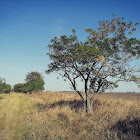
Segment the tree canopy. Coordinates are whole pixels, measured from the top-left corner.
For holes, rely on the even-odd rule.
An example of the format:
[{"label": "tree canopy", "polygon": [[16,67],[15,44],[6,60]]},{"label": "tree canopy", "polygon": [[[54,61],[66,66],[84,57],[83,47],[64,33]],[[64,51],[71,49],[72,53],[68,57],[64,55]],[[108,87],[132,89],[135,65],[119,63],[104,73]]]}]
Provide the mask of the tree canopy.
[{"label": "tree canopy", "polygon": [[26,82],[22,84],[20,83],[19,83],[15,85],[14,86],[14,91],[17,92],[21,92],[26,93],[31,92],[29,93],[36,92],[44,90],[44,83],[45,85],[44,80],[42,76],[39,72],[31,72],[27,74],[26,77],[25,82],[26,80]]},{"label": "tree canopy", "polygon": [[26,75],[26,80],[25,78],[26,84],[24,85],[28,88],[29,92],[34,92],[32,91],[36,92],[44,90],[44,83],[45,85],[44,80],[43,78],[39,72],[31,72]]},{"label": "tree canopy", "polygon": [[13,91],[16,92],[23,92],[23,88],[24,84],[18,83],[19,84],[15,84],[14,87]]},{"label": "tree canopy", "polygon": [[7,84],[6,83],[4,78],[0,78],[0,93],[10,93],[11,91],[11,85]]},{"label": "tree canopy", "polygon": [[[52,61],[48,66],[46,73],[48,74],[52,72],[59,72],[62,77],[68,79],[71,85],[72,89],[76,91],[80,96],[83,103],[85,103],[87,112],[92,109],[93,98],[96,93],[101,93],[108,89],[112,89],[118,87],[118,82],[123,81],[127,82],[132,81],[140,85],[140,70],[131,66],[130,63],[132,61],[140,58],[140,40],[137,39],[131,36],[136,29],[137,22],[134,25],[132,21],[126,22],[123,17],[119,17],[113,16],[113,20],[104,20],[99,22],[99,26],[96,30],[92,29],[84,30],[90,34],[85,42],[79,42],[75,30],[72,30],[73,34],[69,37],[65,35],[59,37],[55,37],[51,40],[51,44],[47,46],[50,51],[47,53]],[[77,89],[77,83],[78,85],[77,79],[79,79],[83,82],[83,86],[85,94],[85,100],[81,92],[81,91]]]}]

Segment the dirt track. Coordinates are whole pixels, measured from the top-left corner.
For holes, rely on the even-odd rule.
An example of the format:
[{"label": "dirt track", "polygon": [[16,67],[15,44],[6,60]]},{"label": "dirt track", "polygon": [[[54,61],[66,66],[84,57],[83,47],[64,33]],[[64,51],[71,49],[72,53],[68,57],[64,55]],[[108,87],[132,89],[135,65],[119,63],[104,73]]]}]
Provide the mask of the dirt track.
[{"label": "dirt track", "polygon": [[20,97],[14,94],[13,96],[12,94],[12,98],[6,98],[5,97],[4,102],[6,102],[6,106],[4,106],[4,107],[3,111],[4,109],[5,119],[4,126],[5,126],[1,133],[0,134],[0,140],[10,140],[11,136],[12,138],[13,131],[12,127],[14,123],[14,120],[16,116],[16,114],[18,110],[19,99],[18,98]]}]

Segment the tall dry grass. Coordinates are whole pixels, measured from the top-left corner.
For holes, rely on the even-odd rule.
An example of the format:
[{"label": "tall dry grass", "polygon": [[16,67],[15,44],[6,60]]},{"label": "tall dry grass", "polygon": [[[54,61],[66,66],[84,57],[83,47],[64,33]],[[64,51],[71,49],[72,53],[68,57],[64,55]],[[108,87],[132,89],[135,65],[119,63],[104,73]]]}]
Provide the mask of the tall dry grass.
[{"label": "tall dry grass", "polygon": [[[71,140],[69,139],[90,140],[99,140],[103,139],[103,140],[107,139],[111,140],[134,138],[140,138],[138,133],[139,129],[134,127],[136,127],[135,122],[140,122],[140,102],[134,99],[132,100],[127,100],[123,98],[107,98],[104,96],[99,96],[95,97],[94,102],[94,107],[93,105],[94,113],[92,114],[85,114],[81,108],[81,104],[79,96],[75,94],[58,93],[52,92],[47,92],[45,93],[37,93],[32,95],[28,95],[28,96],[34,104],[34,113],[26,116],[25,121],[20,122],[21,128],[26,125],[25,131],[18,129],[20,136],[16,134],[17,138],[26,139],[36,139],[40,140],[49,139],[55,140],[62,139],[66,139]],[[129,123],[134,121],[134,124]]]},{"label": "tall dry grass", "polygon": [[94,110],[93,114],[87,114],[83,112],[81,102],[79,96],[76,94],[63,93],[49,92],[41,92],[39,93],[33,93],[32,95],[24,94],[20,94],[23,96],[19,98],[19,102],[18,111],[16,112],[17,116],[15,120],[15,124],[14,129],[12,139],[25,140],[68,140],[111,140],[119,140],[140,139],[140,100],[136,98],[128,99],[123,98],[119,97],[120,98],[114,98],[114,96],[99,95],[95,97],[94,102],[93,110]]}]

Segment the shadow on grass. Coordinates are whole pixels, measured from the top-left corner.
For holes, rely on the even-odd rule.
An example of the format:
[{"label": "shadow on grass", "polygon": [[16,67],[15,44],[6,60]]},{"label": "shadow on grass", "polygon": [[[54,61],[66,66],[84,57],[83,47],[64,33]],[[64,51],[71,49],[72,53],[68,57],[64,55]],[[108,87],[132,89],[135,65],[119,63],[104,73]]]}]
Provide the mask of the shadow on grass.
[{"label": "shadow on grass", "polygon": [[125,120],[121,120],[119,121],[114,125],[113,126],[111,129],[112,131],[116,132],[117,136],[119,140],[140,140],[140,118],[135,118],[132,120],[130,120],[129,118]]},{"label": "shadow on grass", "polygon": [[83,108],[83,104],[80,100],[76,100],[70,101],[61,100],[61,101],[56,102],[52,104],[46,104],[48,103],[44,104],[39,104],[41,103],[36,104],[36,106],[38,110],[38,112],[41,112],[45,110],[46,109],[58,107],[60,107],[60,108],[65,106],[70,108],[71,110],[75,110],[75,112],[78,112],[79,109]]},{"label": "shadow on grass", "polygon": [[1,96],[0,99],[3,99]]},{"label": "shadow on grass", "polygon": [[37,108],[38,112],[41,112],[48,108],[49,105],[47,104],[42,104],[38,103],[34,106]]},{"label": "shadow on grass", "polygon": [[[81,100],[75,100],[75,99],[72,101],[67,101],[63,100],[56,102],[52,104],[46,104],[48,103],[44,104],[41,104],[39,103],[35,105],[37,108],[39,113],[40,112],[41,112],[45,110],[46,109],[58,107],[60,107],[60,108],[65,106],[66,107],[70,108],[70,109],[75,111],[77,114],[79,111],[79,110],[84,108],[84,106]],[[99,104],[101,103],[97,100],[94,100],[93,106],[93,110],[95,110],[97,106],[101,105]]]}]

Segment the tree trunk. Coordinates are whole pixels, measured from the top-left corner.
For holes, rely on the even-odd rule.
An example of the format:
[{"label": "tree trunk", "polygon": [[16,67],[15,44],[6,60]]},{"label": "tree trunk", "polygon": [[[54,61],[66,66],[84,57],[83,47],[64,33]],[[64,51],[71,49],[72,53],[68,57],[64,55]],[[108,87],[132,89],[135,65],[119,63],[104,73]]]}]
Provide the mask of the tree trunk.
[{"label": "tree trunk", "polygon": [[86,109],[86,113],[93,113],[93,98],[89,98],[88,94],[87,96],[86,94],[86,100],[85,105]]},{"label": "tree trunk", "polygon": [[75,88],[76,93],[77,92],[81,99],[83,106],[84,108],[85,106],[85,102],[84,98],[81,93],[77,90]]},{"label": "tree trunk", "polygon": [[82,105],[83,103],[82,108],[85,108],[85,101],[82,95],[81,97],[80,95],[82,103]]}]

